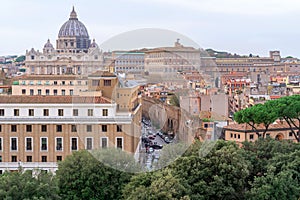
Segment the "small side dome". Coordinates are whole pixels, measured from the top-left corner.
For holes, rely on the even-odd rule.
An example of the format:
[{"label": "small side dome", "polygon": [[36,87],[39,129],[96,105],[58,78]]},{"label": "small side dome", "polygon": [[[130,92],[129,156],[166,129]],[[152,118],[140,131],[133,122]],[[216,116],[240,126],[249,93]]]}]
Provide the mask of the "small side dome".
[{"label": "small side dome", "polygon": [[44,48],[49,48],[53,49],[54,48],[52,44],[50,43],[50,39],[48,39],[46,45],[45,43]]},{"label": "small side dome", "polygon": [[43,53],[49,53],[54,52],[54,48],[52,44],[51,44],[49,39],[48,39],[46,44],[45,44],[43,49]]},{"label": "small side dome", "polygon": [[98,46],[96,42],[95,43],[95,39],[93,39],[93,41],[90,46],[90,48],[98,48]]}]

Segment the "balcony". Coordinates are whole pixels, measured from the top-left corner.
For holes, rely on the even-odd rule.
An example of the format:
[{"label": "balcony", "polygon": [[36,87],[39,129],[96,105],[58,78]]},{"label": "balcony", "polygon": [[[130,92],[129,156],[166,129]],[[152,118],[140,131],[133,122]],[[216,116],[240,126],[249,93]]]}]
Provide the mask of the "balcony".
[{"label": "balcony", "polygon": [[0,162],[0,169],[11,170],[18,170],[20,166],[21,167],[25,170],[40,169],[50,169],[55,170],[59,167],[58,166],[56,162]]}]

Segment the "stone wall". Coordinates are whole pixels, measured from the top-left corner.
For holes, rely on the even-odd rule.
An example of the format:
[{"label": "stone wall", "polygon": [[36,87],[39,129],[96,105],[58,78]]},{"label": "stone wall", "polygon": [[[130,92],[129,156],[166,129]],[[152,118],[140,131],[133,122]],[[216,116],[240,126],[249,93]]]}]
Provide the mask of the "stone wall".
[{"label": "stone wall", "polygon": [[195,136],[198,135],[197,131],[199,131],[199,117],[193,117],[188,113],[182,109],[178,107],[169,105],[160,101],[156,99],[147,97],[143,97],[142,102],[142,114],[144,118],[150,119],[152,123],[156,128],[160,129],[165,132],[170,134],[174,134],[175,138],[178,140],[190,143],[193,142]]}]

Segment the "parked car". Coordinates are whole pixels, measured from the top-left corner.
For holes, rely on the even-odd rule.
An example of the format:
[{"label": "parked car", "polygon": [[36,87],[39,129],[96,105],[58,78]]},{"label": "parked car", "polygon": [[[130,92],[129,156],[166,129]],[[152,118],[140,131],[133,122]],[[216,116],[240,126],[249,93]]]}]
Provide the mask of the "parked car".
[{"label": "parked car", "polygon": [[149,149],[149,153],[153,153],[154,151],[153,147],[150,147]]},{"label": "parked car", "polygon": [[154,140],[156,138],[152,135],[150,135],[147,137],[151,140]]},{"label": "parked car", "polygon": [[170,141],[169,137],[166,136],[164,139],[164,140],[166,143],[170,143]]},{"label": "parked car", "polygon": [[147,143],[151,142],[150,141],[150,139],[146,137],[142,137],[142,142]]},{"label": "parked car", "polygon": [[150,144],[149,143],[145,143],[145,147],[146,149],[149,148]]},{"label": "parked car", "polygon": [[159,131],[155,134],[161,137],[163,137],[163,133],[160,131]]},{"label": "parked car", "polygon": [[154,144],[149,146],[152,147],[154,149],[162,149],[163,147],[163,146],[158,144]]}]

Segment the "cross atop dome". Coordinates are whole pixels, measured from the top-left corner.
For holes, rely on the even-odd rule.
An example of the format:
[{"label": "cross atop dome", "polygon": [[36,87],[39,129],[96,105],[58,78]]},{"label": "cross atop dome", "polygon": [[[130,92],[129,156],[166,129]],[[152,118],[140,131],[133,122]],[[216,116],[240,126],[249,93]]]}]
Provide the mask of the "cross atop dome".
[{"label": "cross atop dome", "polygon": [[73,8],[70,14],[70,19],[69,17],[70,21],[72,18],[74,20],[78,20],[77,15],[76,11],[75,13],[74,5]]}]

